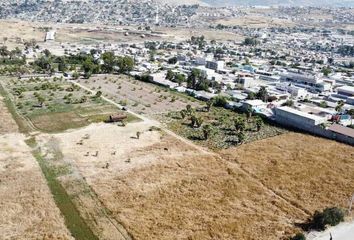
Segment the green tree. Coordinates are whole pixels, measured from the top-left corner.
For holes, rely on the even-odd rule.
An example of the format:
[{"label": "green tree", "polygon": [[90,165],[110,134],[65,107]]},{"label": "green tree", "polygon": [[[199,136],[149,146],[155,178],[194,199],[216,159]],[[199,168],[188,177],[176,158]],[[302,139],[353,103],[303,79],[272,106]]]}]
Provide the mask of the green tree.
[{"label": "green tree", "polygon": [[337,102],[337,106],[335,107],[335,111],[338,111],[336,112],[341,113],[344,105],[345,104],[343,100],[341,100]]},{"label": "green tree", "polygon": [[95,95],[96,98],[100,98],[102,96],[102,92],[101,91],[97,91]]},{"label": "green tree", "polygon": [[193,113],[193,109],[191,105],[189,104],[187,105],[186,106],[186,111],[187,115],[192,115]]},{"label": "green tree", "polygon": [[245,119],[241,117],[237,117],[234,121],[235,130],[238,132],[240,132],[244,131],[246,127],[246,123]]},{"label": "green tree", "polygon": [[322,74],[323,72],[324,76],[328,77],[331,72],[332,72],[331,68],[327,67],[326,67],[322,69]]},{"label": "green tree", "polygon": [[204,138],[206,140],[208,139],[212,131],[212,129],[210,125],[208,124],[206,125],[204,125],[202,129]]},{"label": "green tree", "polygon": [[327,102],[325,101],[321,101],[319,104],[319,106],[323,108],[327,108],[328,106]]},{"label": "green tree", "polygon": [[259,91],[257,92],[256,97],[261,100],[265,102],[267,102],[268,96],[268,92],[265,86],[261,86]]},{"label": "green tree", "polygon": [[187,87],[189,88],[196,89],[197,85],[197,82],[201,80],[202,78],[202,72],[198,69],[193,69],[189,75],[187,81]]},{"label": "green tree", "polygon": [[117,62],[113,52],[106,52],[102,54],[102,59],[104,63],[103,63],[102,67],[102,71],[106,73],[112,73],[114,69],[115,66],[117,66]]},{"label": "green tree", "polygon": [[210,112],[211,107],[214,105],[214,99],[209,99],[211,100],[207,101],[206,106],[207,112]]},{"label": "green tree", "polygon": [[171,70],[170,69],[167,71],[166,78],[168,80],[173,81],[175,77],[175,73]]},{"label": "green tree", "polygon": [[258,133],[260,131],[264,124],[263,120],[259,117],[258,116],[255,122],[256,128]]},{"label": "green tree", "polygon": [[283,102],[282,106],[287,106],[291,107],[294,106],[294,101],[290,99],[288,100],[284,103]]},{"label": "green tree", "polygon": [[44,106],[43,105],[45,101],[45,98],[41,95],[38,95],[37,98],[38,102],[40,106]]},{"label": "green tree", "polygon": [[132,58],[128,56],[123,56],[125,57],[118,57],[117,60],[118,65],[120,74],[121,73],[126,73],[132,71],[134,67],[134,62],[133,58]]},{"label": "green tree", "polygon": [[199,117],[196,118],[196,122],[195,123],[197,128],[200,128],[202,125],[204,121],[204,119],[203,118],[199,116]]},{"label": "green tree", "polygon": [[245,139],[246,136],[245,136],[244,132],[240,131],[242,132],[238,132],[237,135],[238,140],[238,144],[240,144],[244,143]]},{"label": "green tree", "polygon": [[179,74],[176,74],[174,81],[180,85],[184,82],[186,81],[186,79],[185,75],[181,74],[177,73]]},{"label": "green tree", "polygon": [[79,73],[75,71],[72,76],[73,79],[76,80],[80,77]]},{"label": "green tree", "polygon": [[227,103],[227,98],[224,96],[218,95],[212,98],[213,104],[213,105],[217,107],[224,107]]},{"label": "green tree", "polygon": [[256,98],[256,94],[252,92],[248,93],[247,99],[252,100],[254,100]]}]

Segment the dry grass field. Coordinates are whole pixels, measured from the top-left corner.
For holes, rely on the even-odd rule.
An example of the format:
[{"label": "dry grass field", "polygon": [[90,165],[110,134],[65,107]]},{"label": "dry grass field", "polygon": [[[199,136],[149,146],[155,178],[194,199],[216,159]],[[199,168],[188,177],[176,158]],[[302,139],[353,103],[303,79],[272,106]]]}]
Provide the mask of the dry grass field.
[{"label": "dry grass field", "polygon": [[[204,152],[162,131],[151,131],[149,123],[142,122],[129,124],[125,127],[100,124],[73,131],[49,136],[58,142],[58,147],[66,160],[77,168],[78,173],[84,177],[99,199],[109,211],[113,220],[121,223],[134,239],[281,239],[292,234],[296,229],[295,224],[305,221],[314,211],[330,206],[346,207],[347,199],[354,190],[351,181],[354,177],[352,164],[354,151],[352,147],[334,142],[296,133],[291,133],[244,145],[235,149],[224,150],[217,154]],[[75,144],[85,135],[90,137],[81,145]],[[136,138],[136,131],[141,131],[140,139]],[[44,142],[50,138],[44,137],[40,142]]]},{"label": "dry grass field", "polygon": [[18,133],[19,129],[5,105],[2,96],[0,99],[0,117],[1,121],[0,126],[0,229],[1,239],[14,239],[18,240],[41,239],[49,240],[54,239],[62,240],[67,239],[72,239],[66,227],[62,216],[54,201],[40,168],[35,159],[32,155],[31,150],[25,143],[25,138],[23,134]]},{"label": "dry grass field", "polygon": [[305,211],[311,213],[329,206],[348,207],[348,201],[350,197],[354,192],[354,147],[328,140],[307,135],[295,133],[288,133],[276,137],[263,140],[234,149],[222,150],[221,155],[231,162],[237,163],[246,171],[259,180],[269,188]]},{"label": "dry grass field", "polygon": [[77,82],[95,91],[101,91],[103,95],[124,106],[138,113],[148,115],[165,113],[172,111],[177,111],[185,108],[187,104],[191,104],[194,107],[199,106],[198,102],[192,98],[185,95],[170,92],[168,89],[159,87],[156,85],[136,80],[125,75],[96,75],[89,80],[81,79]]},{"label": "dry grass field", "polygon": [[295,25],[296,24],[289,20],[283,19],[273,18],[264,16],[252,15],[254,14],[246,16],[235,18],[226,19],[222,19],[215,22],[218,24],[221,24],[229,26],[246,26],[250,28],[259,28],[278,27],[284,27],[284,26],[288,27],[295,26]]},{"label": "dry grass field", "polygon": [[33,23],[16,20],[0,20],[0,43],[3,43],[3,40],[5,36],[8,40],[6,41],[6,45],[11,49],[22,45],[22,41],[28,41],[32,39],[34,39],[38,42],[44,41],[45,33],[44,31],[40,29],[43,24],[33,24]]},{"label": "dry grass field", "polygon": [[34,239],[44,239],[48,240],[57,239],[72,239],[65,225],[59,210],[56,206],[53,199],[40,168],[31,153],[31,149],[25,144],[23,135],[19,134],[0,135],[0,227],[1,239],[21,239],[25,240]]},{"label": "dry grass field", "polygon": [[[150,131],[150,124],[143,122],[129,124],[125,127],[118,127],[114,125],[94,125],[74,131],[52,135],[41,135],[38,139],[43,143],[52,139],[58,142],[58,148],[63,154],[65,160],[77,169],[78,175],[82,175],[104,205],[112,213],[111,217],[122,224],[135,239],[262,239],[265,234],[270,239],[277,239],[294,231],[293,223],[306,218],[306,214],[265,187],[252,177],[239,168],[238,164],[228,162],[211,153],[205,153],[182,142],[164,132],[156,131]],[[81,146],[77,144],[83,136],[89,136]],[[137,130],[142,133],[139,139],[135,138]]]},{"label": "dry grass field", "polygon": [[[81,44],[114,43],[120,42],[123,43],[132,43],[143,42],[147,40],[168,41],[179,41],[189,39],[193,36],[204,35],[206,39],[225,40],[235,40],[243,38],[235,34],[222,31],[214,31],[207,29],[165,28],[167,27],[155,27],[154,31],[159,33],[151,33],[142,31],[138,31],[135,27],[123,26],[125,27],[105,26],[94,24],[57,24],[38,22],[28,22],[17,20],[0,20],[0,29],[3,29],[0,33],[0,45],[3,44],[4,37],[7,37],[6,44],[10,50],[17,47],[23,48],[23,41],[27,41],[34,39],[44,48],[50,48],[55,53],[61,55],[63,54],[60,43]],[[56,33],[56,39],[54,43],[44,43],[45,33],[45,29],[55,29]],[[146,38],[141,38],[141,34],[145,34]],[[129,36],[125,36],[126,31],[130,33]]]},{"label": "dry grass field", "polygon": [[9,133],[18,132],[18,127],[16,123],[7,109],[4,100],[4,99],[0,94],[0,120],[1,118],[0,127],[0,134],[4,134]]}]

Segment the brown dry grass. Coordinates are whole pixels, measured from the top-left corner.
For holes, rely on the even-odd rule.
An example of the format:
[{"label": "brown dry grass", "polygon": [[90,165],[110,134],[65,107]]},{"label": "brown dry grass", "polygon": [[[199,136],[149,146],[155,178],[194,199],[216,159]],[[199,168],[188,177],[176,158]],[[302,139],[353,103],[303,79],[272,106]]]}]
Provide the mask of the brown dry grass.
[{"label": "brown dry grass", "polygon": [[255,15],[251,15],[242,17],[235,18],[223,19],[216,21],[216,23],[231,26],[246,26],[252,28],[258,28],[275,27],[279,27],[283,26],[290,27],[296,25],[290,20],[273,18],[264,16],[259,16]]},{"label": "brown dry grass", "polygon": [[38,29],[45,24],[41,23],[32,23],[23,21],[15,20],[0,20],[0,43],[3,43],[3,38],[6,37],[8,38],[6,45],[11,49],[21,45],[21,43],[16,41],[17,37],[24,41],[28,41],[32,39],[34,39],[38,42],[43,42],[44,40],[45,34],[42,30]]},{"label": "brown dry grass", "polygon": [[328,140],[307,135],[295,133],[290,133],[242,146],[236,149],[223,150],[221,154],[230,161],[239,163],[243,169],[255,176],[267,186],[290,201],[311,213],[329,206],[347,207],[349,197],[354,193],[354,148],[348,145],[343,144]]},{"label": "brown dry grass", "polygon": [[[148,131],[149,125],[145,123],[135,123],[122,127],[101,124],[93,125],[79,130],[53,135],[60,144],[60,148],[66,160],[77,167],[79,174],[84,176],[87,182],[97,194],[99,198],[112,213],[113,217],[123,224],[130,234],[137,239],[262,239],[265,235],[270,239],[277,239],[294,231],[293,223],[299,219],[304,219],[306,214],[274,194],[239,168],[237,164],[230,163],[213,154],[209,154],[196,149],[163,132]],[[87,133],[90,137],[81,145],[75,144]],[[134,138],[137,130],[143,132],[139,140]],[[99,152],[98,157],[91,156],[97,151]],[[108,170],[104,167],[109,162]],[[84,157],[88,151],[90,156]]]},{"label": "brown dry grass", "polygon": [[4,102],[4,100],[2,96],[0,96],[0,120],[1,118],[0,127],[0,134],[2,134],[18,132],[18,127],[15,121],[12,117],[7,108]]},{"label": "brown dry grass", "polygon": [[48,240],[57,239],[71,239],[70,234],[66,228],[62,217],[59,210],[56,206],[40,169],[36,161],[31,154],[31,150],[24,142],[24,136],[19,134],[0,135],[0,227],[1,239],[21,239],[25,240],[34,239],[44,239]]}]

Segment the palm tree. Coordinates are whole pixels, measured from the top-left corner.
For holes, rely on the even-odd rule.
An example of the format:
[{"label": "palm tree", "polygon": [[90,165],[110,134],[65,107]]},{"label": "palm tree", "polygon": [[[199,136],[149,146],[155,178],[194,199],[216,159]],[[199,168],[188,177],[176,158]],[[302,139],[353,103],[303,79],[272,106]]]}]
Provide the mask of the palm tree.
[{"label": "palm tree", "polygon": [[212,129],[210,125],[208,124],[209,125],[204,125],[202,130],[203,130],[204,139],[207,140],[209,137],[211,133]]}]

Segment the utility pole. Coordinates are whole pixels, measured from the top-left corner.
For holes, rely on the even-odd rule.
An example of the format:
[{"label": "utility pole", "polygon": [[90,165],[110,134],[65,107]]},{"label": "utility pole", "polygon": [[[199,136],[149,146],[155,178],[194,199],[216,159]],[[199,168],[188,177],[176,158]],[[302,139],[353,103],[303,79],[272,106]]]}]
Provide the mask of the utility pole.
[{"label": "utility pole", "polygon": [[349,202],[348,215],[352,212],[351,211],[354,199],[354,193],[351,197]]}]

